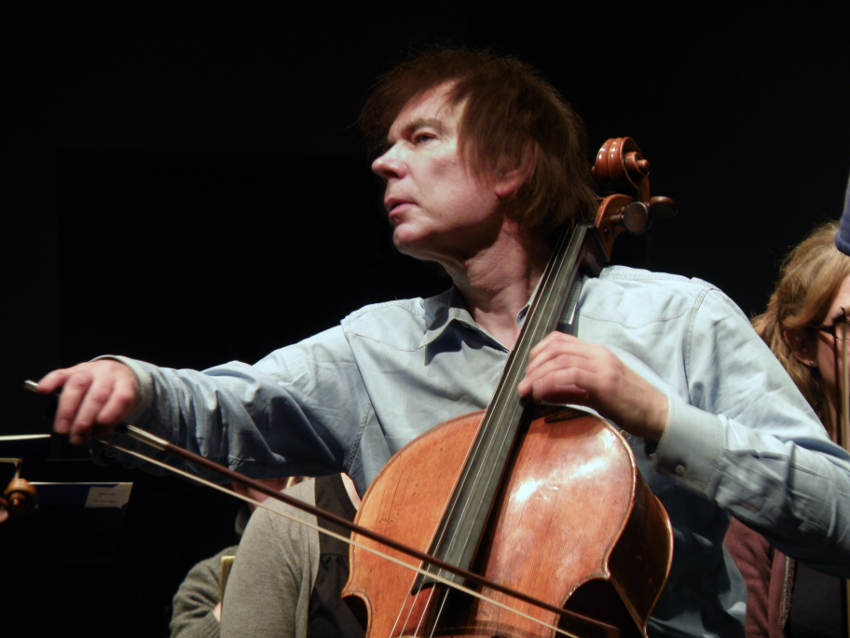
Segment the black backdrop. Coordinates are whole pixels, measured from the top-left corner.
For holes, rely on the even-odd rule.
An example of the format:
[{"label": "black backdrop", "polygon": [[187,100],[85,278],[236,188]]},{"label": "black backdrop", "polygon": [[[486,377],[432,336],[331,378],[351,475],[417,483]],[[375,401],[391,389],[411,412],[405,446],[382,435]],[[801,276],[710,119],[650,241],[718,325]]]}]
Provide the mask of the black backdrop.
[{"label": "black backdrop", "polygon": [[[418,48],[437,43],[487,47],[523,58],[541,69],[586,119],[592,150],[609,136],[631,135],[653,163],[653,192],[677,199],[681,215],[645,239],[628,242],[621,261],[713,280],[752,315],[765,305],[781,255],[816,223],[839,216],[849,167],[850,59],[841,19],[810,3],[802,14],[733,14],[718,6],[687,14],[569,7],[567,16],[553,9],[521,16],[435,7],[397,8],[386,14],[341,13],[330,9],[270,9],[259,3],[213,11],[202,5],[89,5],[85,7],[4,10],[6,138],[11,142],[4,164],[4,354],[2,394],[6,411],[2,434],[45,431],[44,409],[19,387],[22,380],[100,353],[118,352],[172,366],[203,367],[231,359],[253,361],[274,348],[330,326],[348,311],[372,301],[430,293],[445,285],[433,269],[394,254],[380,206],[381,191],[356,125],[358,110],[373,77]],[[52,518],[46,512],[0,527],[6,607],[22,611],[34,636],[55,623],[74,634],[164,636],[170,597],[189,565],[230,542],[234,503],[177,479],[155,478],[132,469],[95,467],[86,460],[51,461],[35,455],[23,467],[31,480],[133,480],[134,494],[123,518],[104,520],[78,513]]]}]

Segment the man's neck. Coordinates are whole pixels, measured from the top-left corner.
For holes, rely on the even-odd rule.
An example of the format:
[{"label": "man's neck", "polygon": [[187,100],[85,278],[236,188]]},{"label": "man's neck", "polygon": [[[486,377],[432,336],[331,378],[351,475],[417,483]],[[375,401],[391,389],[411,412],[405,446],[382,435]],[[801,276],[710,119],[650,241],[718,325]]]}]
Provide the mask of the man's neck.
[{"label": "man's neck", "polygon": [[455,285],[463,296],[476,323],[508,349],[513,349],[520,331],[517,321],[518,313],[528,301],[538,282],[549,255],[549,247],[542,242],[519,241],[498,242],[465,262],[462,268],[451,269],[450,273]]}]

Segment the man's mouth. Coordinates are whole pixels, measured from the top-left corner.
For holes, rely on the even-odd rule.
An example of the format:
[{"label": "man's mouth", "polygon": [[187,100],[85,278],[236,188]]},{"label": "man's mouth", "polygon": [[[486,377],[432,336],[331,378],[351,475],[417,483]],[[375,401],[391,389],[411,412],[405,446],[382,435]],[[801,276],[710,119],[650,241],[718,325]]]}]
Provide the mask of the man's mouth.
[{"label": "man's mouth", "polygon": [[395,222],[398,218],[413,202],[398,198],[387,198],[384,202],[385,209],[391,222]]}]

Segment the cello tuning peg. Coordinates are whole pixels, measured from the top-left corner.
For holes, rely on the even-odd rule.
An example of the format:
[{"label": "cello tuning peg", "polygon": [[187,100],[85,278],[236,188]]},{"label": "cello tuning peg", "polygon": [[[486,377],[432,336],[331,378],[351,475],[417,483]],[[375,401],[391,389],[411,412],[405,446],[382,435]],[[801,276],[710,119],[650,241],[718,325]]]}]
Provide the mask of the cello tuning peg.
[{"label": "cello tuning peg", "polygon": [[645,232],[649,226],[650,216],[650,210],[646,203],[639,201],[631,201],[623,210],[621,214],[621,222],[623,226],[630,234],[639,235]]},{"label": "cello tuning peg", "polygon": [[676,216],[677,212],[677,207],[675,203],[671,198],[664,196],[655,196],[650,199],[649,206],[649,214],[652,221],[665,221]]}]

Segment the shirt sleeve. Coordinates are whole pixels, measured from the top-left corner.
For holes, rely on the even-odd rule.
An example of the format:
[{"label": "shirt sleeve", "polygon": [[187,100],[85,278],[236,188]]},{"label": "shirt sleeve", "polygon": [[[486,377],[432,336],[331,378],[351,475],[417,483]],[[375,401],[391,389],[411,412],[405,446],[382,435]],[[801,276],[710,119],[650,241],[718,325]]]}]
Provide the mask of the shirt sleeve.
[{"label": "shirt sleeve", "polygon": [[725,295],[711,288],[693,308],[683,354],[689,397],[670,396],[669,422],[656,450],[656,464],[659,470],[675,474],[685,485],[709,498],[773,542],[781,551],[826,572],[850,576],[850,456],[829,440],[824,429],[781,365],[751,328],[745,316]]},{"label": "shirt sleeve", "polygon": [[129,366],[137,376],[141,391],[140,402],[129,421],[209,459],[255,477],[274,477],[303,474],[312,475],[349,471],[357,461],[358,444],[363,425],[370,417],[373,409],[364,390],[362,378],[342,328],[335,327],[296,344],[277,350],[253,365],[233,362],[202,371],[166,368],[123,357],[113,357]]}]

